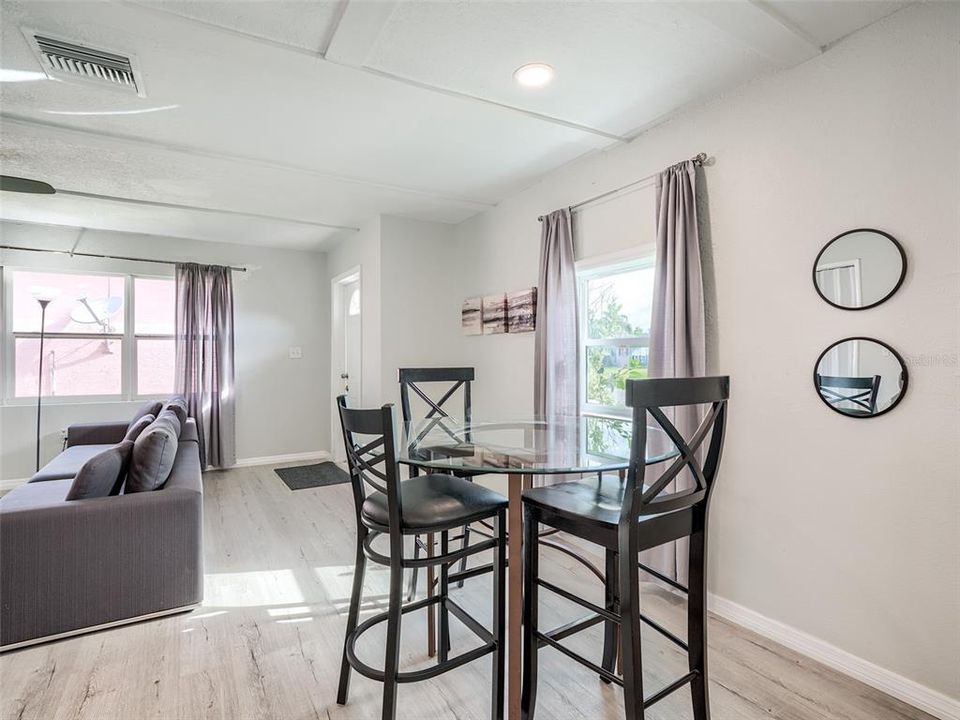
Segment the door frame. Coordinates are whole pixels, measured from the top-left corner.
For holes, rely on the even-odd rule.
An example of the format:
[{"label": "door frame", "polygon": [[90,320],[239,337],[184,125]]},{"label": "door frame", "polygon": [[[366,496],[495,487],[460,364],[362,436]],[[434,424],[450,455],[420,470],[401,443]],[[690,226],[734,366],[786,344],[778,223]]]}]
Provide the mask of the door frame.
[{"label": "door frame", "polygon": [[849,267],[853,269],[854,286],[853,291],[857,305],[854,309],[860,309],[862,306],[862,288],[861,265],[860,258],[851,258],[853,259],[822,263],[815,268],[815,276],[820,273]]},{"label": "door frame", "polygon": [[[359,342],[361,359],[363,352],[363,326],[365,310],[363,298],[362,267],[357,265],[331,279],[331,314],[330,379],[330,439],[331,455],[335,461],[346,461],[345,452],[336,401],[337,396],[340,391],[340,381],[341,365],[345,356],[345,334],[343,325],[342,286],[356,281],[360,292],[361,311],[360,316],[361,329]],[[360,367],[361,377],[359,378],[361,390],[364,386],[361,360]]]}]

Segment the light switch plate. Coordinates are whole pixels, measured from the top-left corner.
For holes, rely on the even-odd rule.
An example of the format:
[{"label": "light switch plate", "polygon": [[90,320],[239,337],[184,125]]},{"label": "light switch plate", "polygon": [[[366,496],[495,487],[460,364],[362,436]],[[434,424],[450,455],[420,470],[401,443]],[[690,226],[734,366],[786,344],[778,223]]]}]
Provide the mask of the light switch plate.
[{"label": "light switch plate", "polygon": [[289,359],[300,359],[303,357],[302,350],[301,346],[291,346],[289,349]]}]

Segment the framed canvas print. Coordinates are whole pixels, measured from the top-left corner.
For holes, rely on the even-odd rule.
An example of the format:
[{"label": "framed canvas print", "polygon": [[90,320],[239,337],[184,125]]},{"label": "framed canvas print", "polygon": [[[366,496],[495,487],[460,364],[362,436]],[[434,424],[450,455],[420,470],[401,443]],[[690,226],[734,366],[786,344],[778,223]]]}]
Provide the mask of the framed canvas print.
[{"label": "framed canvas print", "polygon": [[507,293],[506,299],[507,333],[517,333],[534,332],[536,324],[537,296],[537,287],[531,287],[523,290]]},{"label": "framed canvas print", "polygon": [[483,334],[501,334],[506,332],[506,293],[501,293],[497,294],[484,296],[482,302],[482,318]]},{"label": "framed canvas print", "polygon": [[472,297],[464,300],[462,305],[461,316],[461,327],[463,335],[479,335],[483,334],[483,330],[481,314],[482,301],[481,297]]}]

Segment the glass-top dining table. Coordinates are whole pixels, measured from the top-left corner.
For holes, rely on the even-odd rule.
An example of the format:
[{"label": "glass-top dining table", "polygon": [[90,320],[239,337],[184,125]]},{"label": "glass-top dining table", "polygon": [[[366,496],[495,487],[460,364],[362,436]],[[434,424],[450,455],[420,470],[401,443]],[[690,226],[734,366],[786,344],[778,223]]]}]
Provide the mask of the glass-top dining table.
[{"label": "glass-top dining table", "polygon": [[[522,609],[522,521],[521,493],[539,476],[542,482],[560,482],[605,472],[624,474],[628,466],[632,421],[628,418],[597,418],[590,416],[521,417],[498,420],[467,419],[437,416],[405,423],[398,453],[400,462],[424,472],[461,472],[506,475],[508,479],[508,660],[508,719],[520,720]],[[661,462],[677,455],[676,450],[661,428],[648,429],[646,465]],[[431,612],[428,627],[428,646],[431,656],[435,651],[434,619]],[[433,574],[428,570],[427,584],[428,594],[433,592]],[[427,537],[427,548],[433,548],[433,537]]]}]

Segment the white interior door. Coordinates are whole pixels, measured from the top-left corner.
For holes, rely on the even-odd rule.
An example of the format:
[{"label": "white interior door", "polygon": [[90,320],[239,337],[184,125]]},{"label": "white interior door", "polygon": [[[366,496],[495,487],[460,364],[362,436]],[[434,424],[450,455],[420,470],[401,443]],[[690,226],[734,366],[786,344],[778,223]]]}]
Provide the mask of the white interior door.
[{"label": "white interior door", "polygon": [[332,412],[331,423],[331,446],[335,460],[344,461],[345,455],[339,418],[335,401],[336,397],[345,393],[349,407],[358,407],[362,405],[362,312],[360,273],[357,269],[332,280],[332,332],[331,367],[332,372],[331,385]]},{"label": "white interior door", "polygon": [[342,382],[342,392],[347,393],[349,405],[355,407],[361,406],[361,381],[361,327],[362,329],[360,282],[358,278],[341,285],[342,300],[341,304],[343,333],[344,341],[342,371],[340,375]]}]

